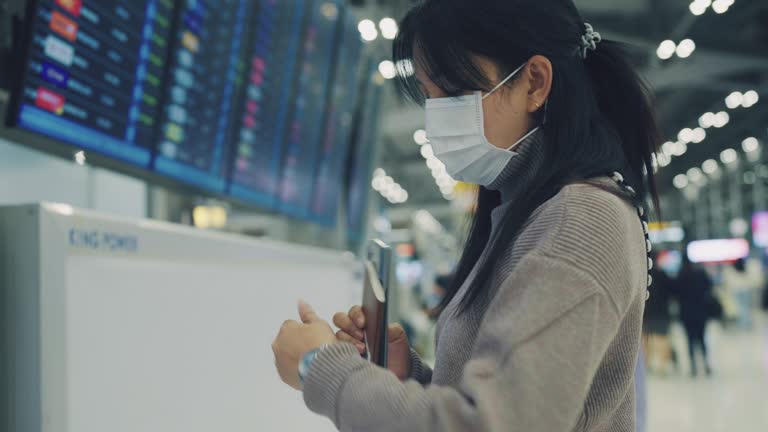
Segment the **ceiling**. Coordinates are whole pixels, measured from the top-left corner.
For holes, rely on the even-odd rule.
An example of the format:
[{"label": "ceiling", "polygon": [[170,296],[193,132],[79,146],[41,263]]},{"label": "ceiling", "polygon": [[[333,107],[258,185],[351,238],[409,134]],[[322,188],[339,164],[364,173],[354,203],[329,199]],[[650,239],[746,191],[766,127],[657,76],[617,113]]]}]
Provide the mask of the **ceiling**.
[{"label": "ceiling", "polygon": [[[584,17],[606,38],[627,42],[634,46],[632,53],[639,67],[655,90],[659,120],[667,140],[676,141],[680,129],[698,127],[698,119],[706,111],[728,111],[731,123],[720,129],[707,129],[707,139],[698,144],[690,144],[685,154],[672,160],[671,164],[658,172],[661,190],[671,190],[672,177],[711,158],[717,159],[721,151],[727,148],[739,148],[743,138],[754,136],[765,141],[768,122],[768,3],[761,0],[737,0],[725,14],[717,14],[710,8],[702,16],[694,16],[689,9],[690,0],[575,0]],[[410,198],[406,206],[434,208],[446,204],[413,140],[413,131],[423,127],[423,112],[420,108],[405,104],[392,94],[387,103],[382,129],[384,146],[382,167],[409,192]],[[389,15],[399,18],[413,2],[409,0],[356,0],[365,14],[374,19]],[[668,39],[678,42],[686,38],[695,40],[696,51],[687,59],[660,60],[656,53],[661,41]],[[725,99],[732,91],[757,90],[762,100],[751,108],[726,109]],[[383,61],[388,53],[386,42],[380,41]]]}]

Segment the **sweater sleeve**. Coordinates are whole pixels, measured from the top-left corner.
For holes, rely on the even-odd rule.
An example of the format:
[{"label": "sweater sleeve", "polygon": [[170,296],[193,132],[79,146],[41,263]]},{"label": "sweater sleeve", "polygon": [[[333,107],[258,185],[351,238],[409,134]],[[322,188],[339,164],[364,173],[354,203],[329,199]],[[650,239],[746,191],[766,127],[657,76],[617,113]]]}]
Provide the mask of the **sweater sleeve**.
[{"label": "sweater sleeve", "polygon": [[[341,431],[497,431],[554,432],[571,430],[579,421],[592,380],[606,350],[616,333],[621,320],[614,301],[586,274],[565,263],[545,259],[532,258],[524,260],[503,285],[482,325],[472,357],[465,367],[461,384],[457,388],[432,385],[424,387],[415,380],[399,381],[395,375],[360,358],[352,345],[341,344],[330,347],[315,360],[305,382],[304,398],[310,410],[330,418]],[[515,303],[532,291],[547,301],[529,303],[526,311],[515,310]]]},{"label": "sweater sleeve", "polygon": [[410,348],[410,374],[409,378],[413,379],[423,385],[430,384],[432,379],[432,369],[428,365],[424,364],[419,354],[412,348]]}]

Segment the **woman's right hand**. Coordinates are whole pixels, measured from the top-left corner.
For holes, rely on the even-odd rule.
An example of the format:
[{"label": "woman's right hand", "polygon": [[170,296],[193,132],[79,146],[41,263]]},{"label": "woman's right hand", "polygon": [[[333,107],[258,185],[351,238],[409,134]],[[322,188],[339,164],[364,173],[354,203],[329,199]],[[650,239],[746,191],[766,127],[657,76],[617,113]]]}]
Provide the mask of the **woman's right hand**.
[{"label": "woman's right hand", "polygon": [[[390,324],[387,332],[388,346],[388,357],[387,361],[388,369],[391,371],[401,380],[407,379],[410,373],[410,346],[405,332],[402,326],[398,324]],[[340,312],[335,314],[333,318],[333,322],[340,330],[335,334],[338,340],[351,343],[355,345],[361,354],[365,353],[364,336],[364,331],[366,324],[366,318],[361,306],[353,306],[349,312]]]}]

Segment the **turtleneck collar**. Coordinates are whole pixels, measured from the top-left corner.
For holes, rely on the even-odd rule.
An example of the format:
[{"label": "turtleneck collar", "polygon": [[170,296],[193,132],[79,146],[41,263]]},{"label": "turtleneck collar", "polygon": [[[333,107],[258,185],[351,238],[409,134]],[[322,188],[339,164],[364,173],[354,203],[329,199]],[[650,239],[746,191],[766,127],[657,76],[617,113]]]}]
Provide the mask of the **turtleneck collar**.
[{"label": "turtleneck collar", "polygon": [[502,206],[515,201],[524,193],[528,190],[531,182],[536,174],[544,164],[545,158],[545,149],[543,143],[543,131],[540,129],[533,133],[520,143],[514,148],[515,156],[511,158],[507,165],[496,180],[486,187],[489,189],[501,192],[501,200]]}]

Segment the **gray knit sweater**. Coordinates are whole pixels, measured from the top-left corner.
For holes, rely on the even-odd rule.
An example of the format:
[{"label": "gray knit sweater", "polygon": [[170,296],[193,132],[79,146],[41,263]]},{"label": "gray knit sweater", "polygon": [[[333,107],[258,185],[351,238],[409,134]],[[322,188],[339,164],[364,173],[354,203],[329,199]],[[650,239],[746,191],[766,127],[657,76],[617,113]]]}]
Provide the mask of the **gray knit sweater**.
[{"label": "gray knit sweater", "polygon": [[[413,351],[411,378],[401,382],[395,375],[360,358],[353,345],[339,344],[328,347],[314,360],[305,382],[304,399],[310,410],[330,418],[341,431],[501,431],[546,432],[588,431],[635,432],[634,371],[639,349],[647,276],[645,240],[637,213],[627,202],[604,190],[584,183],[568,186],[533,213],[516,241],[506,250],[491,279],[492,296],[473,305],[469,313],[457,314],[456,306],[468,284],[463,287],[437,322],[436,365],[432,372]],[[492,186],[502,192],[502,204],[492,215],[492,236],[496,235],[503,214],[524,193],[534,173],[544,162],[539,134],[535,134],[517,148],[519,153]]]}]

